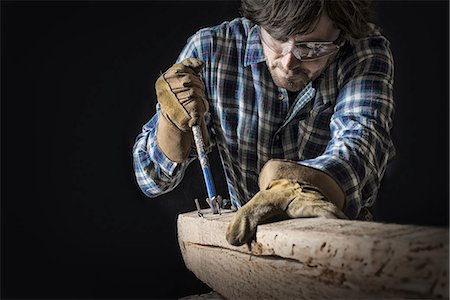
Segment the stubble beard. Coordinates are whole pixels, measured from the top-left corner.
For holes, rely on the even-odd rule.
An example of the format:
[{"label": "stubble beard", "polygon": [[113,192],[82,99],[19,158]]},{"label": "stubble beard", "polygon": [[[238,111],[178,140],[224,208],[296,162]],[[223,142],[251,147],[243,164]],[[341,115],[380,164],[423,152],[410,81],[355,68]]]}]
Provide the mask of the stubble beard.
[{"label": "stubble beard", "polygon": [[271,72],[272,78],[276,86],[283,88],[291,92],[297,92],[303,89],[309,81],[305,82],[302,78],[302,80],[287,80],[278,76],[275,72]]},{"label": "stubble beard", "polygon": [[276,65],[269,69],[272,79],[276,86],[283,88],[291,92],[297,92],[301,90],[311,81],[309,77],[305,71],[301,70],[296,72],[296,74],[289,79],[283,77],[278,73],[282,73],[279,67]]},{"label": "stubble beard", "polygon": [[302,90],[308,83],[313,81],[319,77],[328,67],[334,60],[335,55],[329,57],[324,63],[317,67],[311,70],[300,68],[294,71],[293,72],[293,76],[291,76],[292,79],[283,78],[282,74],[285,74],[282,67],[277,63],[268,66],[269,71],[276,86],[284,88],[290,92],[297,92]]}]

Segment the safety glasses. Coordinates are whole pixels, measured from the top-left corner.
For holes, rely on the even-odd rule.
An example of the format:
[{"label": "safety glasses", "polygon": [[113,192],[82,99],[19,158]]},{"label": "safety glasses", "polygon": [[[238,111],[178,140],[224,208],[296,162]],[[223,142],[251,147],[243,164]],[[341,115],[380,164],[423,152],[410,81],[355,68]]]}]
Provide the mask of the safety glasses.
[{"label": "safety glasses", "polygon": [[288,41],[283,43],[273,38],[262,28],[260,28],[260,34],[262,42],[270,49],[275,53],[283,56],[291,52],[298,60],[305,61],[312,61],[320,59],[326,57],[335,53],[343,46],[344,42],[342,36],[342,30],[338,37],[335,41],[323,42],[309,41],[305,42],[293,43],[292,41]]}]

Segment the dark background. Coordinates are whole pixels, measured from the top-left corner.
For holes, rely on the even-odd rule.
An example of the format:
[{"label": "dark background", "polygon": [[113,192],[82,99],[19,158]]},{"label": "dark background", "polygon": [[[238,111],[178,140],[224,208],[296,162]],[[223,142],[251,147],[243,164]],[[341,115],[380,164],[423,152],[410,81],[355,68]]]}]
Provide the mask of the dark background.
[{"label": "dark background", "polygon": [[[131,151],[135,137],[155,110],[154,83],[159,74],[173,63],[188,37],[201,27],[214,25],[238,15],[239,2],[14,2],[2,1],[1,120],[1,176],[2,180],[1,193],[1,297],[10,298],[171,298],[209,291],[208,287],[195,278],[184,266],[176,239],[176,215],[194,209],[193,197],[205,198],[205,193],[198,164],[194,162],[187,172],[185,179],[175,191],[155,199],[146,198],[140,191],[134,179]],[[448,1],[375,2],[377,22],[391,41],[396,64],[395,77],[396,110],[394,134],[398,154],[386,173],[375,212],[380,221],[424,225],[448,226],[448,103]],[[212,156],[216,182],[221,193],[226,193],[216,153]]]}]

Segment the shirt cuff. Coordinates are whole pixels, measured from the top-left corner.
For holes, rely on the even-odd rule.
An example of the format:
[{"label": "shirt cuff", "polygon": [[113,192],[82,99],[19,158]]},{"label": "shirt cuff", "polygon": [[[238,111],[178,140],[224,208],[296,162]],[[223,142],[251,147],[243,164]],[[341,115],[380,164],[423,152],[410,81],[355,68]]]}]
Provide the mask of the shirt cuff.
[{"label": "shirt cuff", "polygon": [[298,162],[300,164],[318,169],[325,172],[337,182],[345,193],[346,198],[344,212],[350,219],[356,219],[361,209],[361,195],[358,177],[352,166],[337,156],[325,155],[316,158]]}]

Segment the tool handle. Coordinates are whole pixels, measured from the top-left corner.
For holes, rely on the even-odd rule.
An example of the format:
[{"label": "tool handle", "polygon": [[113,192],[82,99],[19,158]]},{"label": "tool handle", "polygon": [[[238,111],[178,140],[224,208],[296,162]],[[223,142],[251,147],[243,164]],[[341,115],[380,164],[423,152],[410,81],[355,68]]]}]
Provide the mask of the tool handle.
[{"label": "tool handle", "polygon": [[210,167],[203,140],[200,128],[198,125],[193,125],[192,128],[194,139],[196,146],[197,152],[205,182],[209,200],[210,198],[210,205],[212,208],[212,201],[217,195],[214,183],[210,169]]}]

